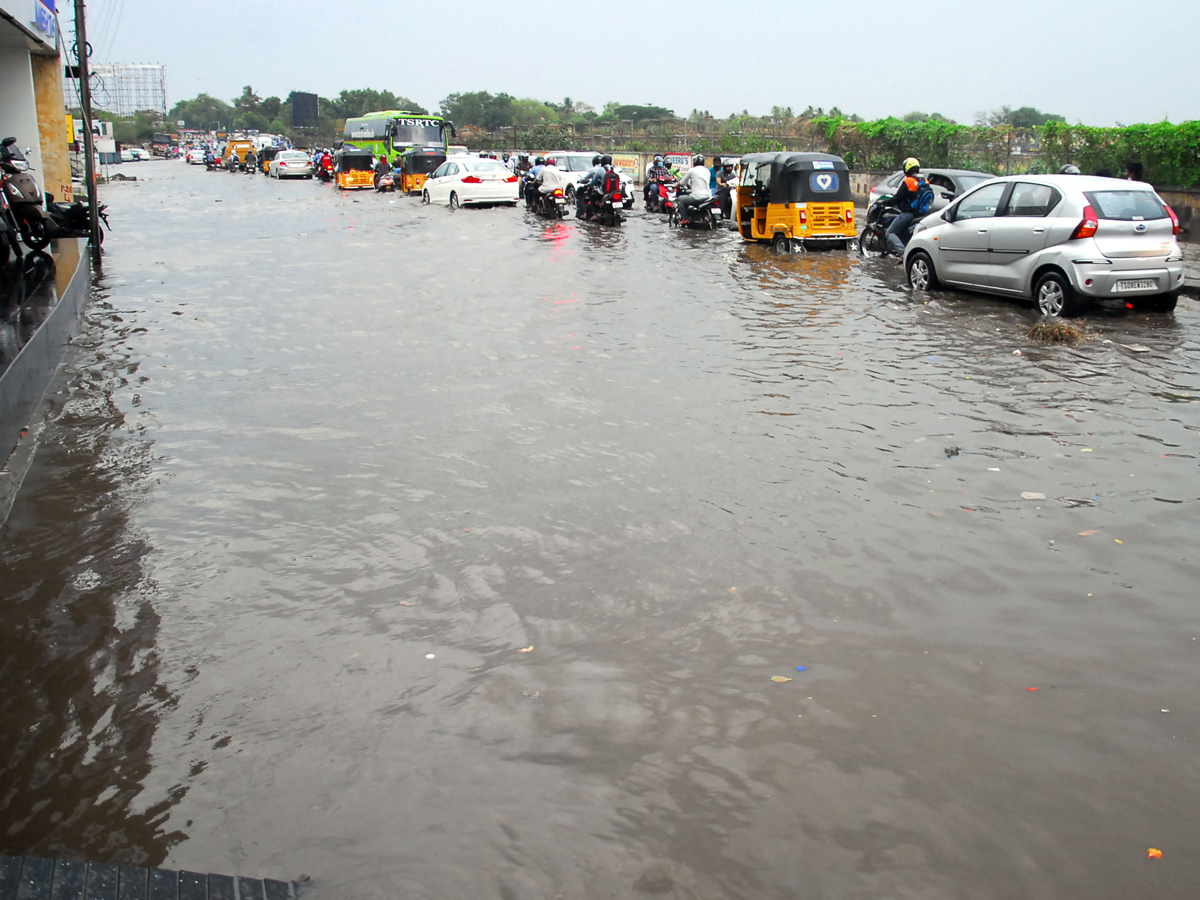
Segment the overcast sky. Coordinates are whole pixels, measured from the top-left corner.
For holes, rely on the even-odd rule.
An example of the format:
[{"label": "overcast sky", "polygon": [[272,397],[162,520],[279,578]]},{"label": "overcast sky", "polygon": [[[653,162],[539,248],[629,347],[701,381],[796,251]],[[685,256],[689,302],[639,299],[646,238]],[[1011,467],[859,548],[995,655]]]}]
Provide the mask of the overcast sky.
[{"label": "overcast sky", "polygon": [[[1200,93],[1190,55],[1200,28],[1200,0],[1011,0],[1004,2],[873,0],[775,0],[754,4],[700,0],[661,4],[652,16],[630,12],[651,6],[582,3],[566,0],[541,4],[430,0],[88,0],[88,27],[94,62],[165,63],[169,104],[205,92],[230,100],[248,83],[263,97],[301,89],[329,96],[345,88],[389,89],[432,109],[450,92],[484,90],[558,101],[566,96],[600,107],[608,100],[663,105],[684,115],[695,107],[721,117],[734,112],[769,113],[771,106],[832,107],[871,118],[922,110],[969,122],[979,110],[1029,105],[1092,125],[1200,118]],[[604,19],[617,26],[581,44],[577,32]],[[545,17],[561,24],[561,38],[552,50],[545,40]],[[690,48],[691,63],[683,63],[671,49],[682,42]],[[70,2],[58,0],[65,31],[70,34]]]}]

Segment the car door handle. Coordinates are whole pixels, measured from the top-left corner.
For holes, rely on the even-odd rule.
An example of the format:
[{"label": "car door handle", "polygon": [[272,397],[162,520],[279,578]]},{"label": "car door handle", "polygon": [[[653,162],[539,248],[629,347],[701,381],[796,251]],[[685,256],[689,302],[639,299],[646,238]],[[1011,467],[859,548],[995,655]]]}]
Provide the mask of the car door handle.
[{"label": "car door handle", "polygon": [[1038,227],[1034,229],[1033,228],[1034,233],[1042,233],[1046,230],[1045,229],[1044,227]]},{"label": "car door handle", "polygon": [[978,228],[978,233],[983,234],[987,233],[989,229],[983,228],[979,229]]}]

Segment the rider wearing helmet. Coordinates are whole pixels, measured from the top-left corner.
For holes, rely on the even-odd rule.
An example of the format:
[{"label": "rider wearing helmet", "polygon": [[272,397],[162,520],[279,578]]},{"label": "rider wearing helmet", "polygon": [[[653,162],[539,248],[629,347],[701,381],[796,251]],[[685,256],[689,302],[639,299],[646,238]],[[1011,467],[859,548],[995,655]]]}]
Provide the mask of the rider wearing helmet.
[{"label": "rider wearing helmet", "polygon": [[662,155],[656,155],[651,166],[647,170],[647,182],[644,191],[644,201],[648,204],[650,200],[651,191],[658,191],[657,181],[670,181],[672,177],[670,170],[664,165],[664,161]]},{"label": "rider wearing helmet", "polygon": [[916,158],[910,157],[903,162],[904,177],[896,192],[889,200],[889,205],[894,206],[899,212],[886,231],[886,247],[898,256],[903,256],[908,230],[917,217],[917,213],[913,209],[913,203],[916,198],[920,184],[923,180],[920,176],[920,163]]},{"label": "rider wearing helmet", "polygon": [[1072,164],[1066,164],[1059,168],[1059,174],[1066,175],[1080,175],[1081,171],[1078,167]]},{"label": "rider wearing helmet", "polygon": [[564,189],[569,182],[569,178],[557,167],[555,158],[550,158],[542,168],[535,179],[539,192],[544,196],[552,193],[557,189]]},{"label": "rider wearing helmet", "polygon": [[685,175],[680,183],[680,194],[676,201],[681,220],[687,220],[691,207],[710,199],[712,195],[710,185],[712,174],[704,164],[704,157],[697,155],[693,161],[693,166]]},{"label": "rider wearing helmet", "polygon": [[[576,197],[576,217],[585,219],[590,217],[594,211],[593,187],[597,192],[601,187],[605,172],[605,156],[596,153],[592,159],[592,166],[579,181]],[[609,163],[611,166],[611,157],[607,157]]]}]

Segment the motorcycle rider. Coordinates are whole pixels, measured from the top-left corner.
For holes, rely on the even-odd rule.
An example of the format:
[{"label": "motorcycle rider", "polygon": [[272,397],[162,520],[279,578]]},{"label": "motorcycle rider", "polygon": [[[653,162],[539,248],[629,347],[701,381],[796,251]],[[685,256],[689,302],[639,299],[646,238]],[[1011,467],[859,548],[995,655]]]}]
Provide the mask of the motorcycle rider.
[{"label": "motorcycle rider", "polygon": [[534,164],[525,174],[526,181],[524,189],[524,196],[527,207],[532,208],[538,198],[534,192],[529,189],[529,185],[536,181],[537,177],[544,167],[546,162],[545,158],[541,156],[537,156],[534,161]]},{"label": "motorcycle rider", "polygon": [[386,155],[382,152],[374,168],[374,186],[378,188],[380,181],[383,176],[391,173],[391,167],[387,159]]},{"label": "motorcycle rider", "polygon": [[721,213],[721,218],[728,221],[731,217],[733,193],[736,189],[736,181],[733,162],[725,160],[716,176],[717,189],[716,194]]},{"label": "motorcycle rider", "polygon": [[901,258],[904,253],[906,242],[905,237],[917,216],[913,206],[920,184],[924,179],[920,178],[920,163],[915,157],[909,157],[903,163],[904,177],[896,192],[888,202],[900,212],[889,226],[885,236],[887,249]]},{"label": "motorcycle rider", "polygon": [[249,149],[244,159],[244,163],[245,167],[248,172],[254,172],[256,168],[257,158],[254,149]]},{"label": "motorcycle rider", "polygon": [[515,164],[509,153],[505,152],[502,155],[502,161],[505,167],[510,171],[514,171]]},{"label": "motorcycle rider", "polygon": [[589,218],[592,211],[589,199],[590,192],[589,188],[594,187],[598,190],[604,175],[603,155],[597,154],[592,157],[592,166],[581,178],[577,186],[577,208],[576,217],[584,219]]},{"label": "motorcycle rider", "polygon": [[649,206],[651,193],[659,190],[657,182],[671,180],[672,176],[670,171],[663,163],[662,155],[655,155],[652,164],[647,170],[647,181],[644,191],[644,202]]},{"label": "motorcycle rider", "polygon": [[684,176],[680,183],[680,194],[677,201],[681,221],[688,221],[691,208],[712,197],[710,187],[711,173],[704,164],[704,156],[696,156],[693,161],[693,166]]},{"label": "motorcycle rider", "polygon": [[570,179],[557,167],[555,158],[550,158],[535,178],[538,190],[542,198],[552,194],[557,189],[565,189]]}]

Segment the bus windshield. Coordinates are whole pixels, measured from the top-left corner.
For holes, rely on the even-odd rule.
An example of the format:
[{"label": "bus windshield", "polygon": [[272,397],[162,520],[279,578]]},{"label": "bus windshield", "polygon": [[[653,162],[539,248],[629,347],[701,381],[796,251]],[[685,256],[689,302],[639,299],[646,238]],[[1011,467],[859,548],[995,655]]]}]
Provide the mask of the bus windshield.
[{"label": "bus windshield", "polygon": [[443,145],[443,134],[440,121],[434,120],[407,118],[397,118],[392,120],[394,128],[393,143],[397,145],[406,145],[439,147]]}]

